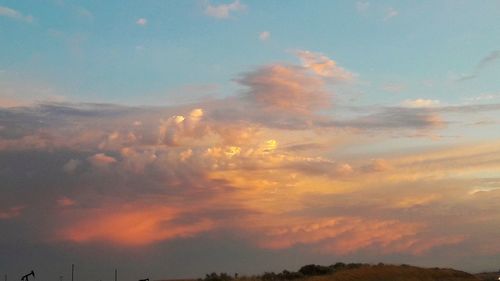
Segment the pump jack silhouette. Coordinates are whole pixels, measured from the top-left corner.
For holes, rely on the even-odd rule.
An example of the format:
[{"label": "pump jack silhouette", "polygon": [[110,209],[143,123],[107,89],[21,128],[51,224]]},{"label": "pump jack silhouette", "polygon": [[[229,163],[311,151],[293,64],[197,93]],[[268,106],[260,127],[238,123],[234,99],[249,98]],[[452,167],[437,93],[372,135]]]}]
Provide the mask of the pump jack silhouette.
[{"label": "pump jack silhouette", "polygon": [[33,276],[33,278],[35,278],[35,274],[33,270],[31,270],[31,272],[25,275],[20,279],[23,281],[29,281],[29,276]]}]

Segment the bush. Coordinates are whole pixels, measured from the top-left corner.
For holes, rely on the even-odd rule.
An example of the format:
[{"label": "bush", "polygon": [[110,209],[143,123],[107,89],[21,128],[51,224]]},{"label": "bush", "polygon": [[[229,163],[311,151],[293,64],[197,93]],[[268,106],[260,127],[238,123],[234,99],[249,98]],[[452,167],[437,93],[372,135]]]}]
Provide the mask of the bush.
[{"label": "bush", "polygon": [[278,275],[273,272],[265,272],[261,277],[262,280],[265,281],[273,281],[278,280]]},{"label": "bush", "polygon": [[206,274],[205,278],[201,280],[206,281],[230,281],[234,279],[229,275],[226,273],[222,273],[218,274],[214,272],[210,274]]},{"label": "bush", "polygon": [[291,272],[287,270],[283,270],[283,272],[278,274],[278,279],[283,280],[291,280],[298,279],[304,277],[304,276],[302,273],[298,272]]},{"label": "bush", "polygon": [[325,266],[317,265],[313,264],[309,264],[304,266],[299,269],[299,272],[305,276],[325,275],[333,272],[329,267]]}]

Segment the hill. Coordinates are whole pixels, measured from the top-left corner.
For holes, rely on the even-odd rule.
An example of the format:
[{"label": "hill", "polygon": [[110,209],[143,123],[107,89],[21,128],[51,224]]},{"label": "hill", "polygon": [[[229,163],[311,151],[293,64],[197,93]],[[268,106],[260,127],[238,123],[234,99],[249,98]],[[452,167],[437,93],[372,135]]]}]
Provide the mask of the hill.
[{"label": "hill", "polygon": [[500,271],[498,272],[486,272],[475,274],[475,276],[476,276],[483,281],[496,281],[500,280]]},{"label": "hill", "polygon": [[349,269],[339,271],[330,275],[318,276],[307,278],[307,281],[357,281],[361,280],[366,281],[448,281],[477,281],[481,279],[471,274],[461,271],[451,269],[429,268],[424,268],[402,265],[404,266],[388,265],[377,265],[375,266],[363,266],[359,268]]},{"label": "hill", "polygon": [[261,275],[249,277],[243,276],[236,279],[225,273],[218,274],[214,273],[206,275],[205,279],[199,279],[199,281],[361,281],[459,281],[494,281],[490,279],[494,275],[481,274],[475,275],[462,271],[446,268],[424,268],[406,265],[392,265],[380,264],[376,265],[364,264],[350,264],[339,263],[329,266],[314,265],[314,264],[303,266],[298,272],[292,272],[285,270],[281,273],[267,272]]}]

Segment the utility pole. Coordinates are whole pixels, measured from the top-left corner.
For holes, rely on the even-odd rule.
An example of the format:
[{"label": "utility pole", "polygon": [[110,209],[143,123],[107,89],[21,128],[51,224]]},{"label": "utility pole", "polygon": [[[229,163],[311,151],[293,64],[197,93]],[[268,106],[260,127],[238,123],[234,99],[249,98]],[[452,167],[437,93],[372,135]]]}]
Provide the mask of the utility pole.
[{"label": "utility pole", "polygon": [[115,269],[114,277],[114,281],[117,281],[117,269]]},{"label": "utility pole", "polygon": [[4,277],[4,281],[7,281],[7,274],[5,274]]},{"label": "utility pole", "polygon": [[74,281],[74,264],[72,264],[71,277],[71,281]]}]

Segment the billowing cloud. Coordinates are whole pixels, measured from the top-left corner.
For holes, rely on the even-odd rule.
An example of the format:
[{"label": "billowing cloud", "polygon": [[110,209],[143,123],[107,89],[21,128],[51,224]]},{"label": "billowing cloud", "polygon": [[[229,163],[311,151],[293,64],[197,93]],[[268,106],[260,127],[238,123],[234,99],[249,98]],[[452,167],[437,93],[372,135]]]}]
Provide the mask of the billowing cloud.
[{"label": "billowing cloud", "polygon": [[259,67],[241,75],[236,80],[242,87],[234,96],[173,106],[133,107],[104,104],[45,103],[32,106],[0,109],[0,174],[3,181],[0,200],[0,224],[8,231],[0,246],[5,247],[14,241],[23,241],[46,247],[73,247],[77,250],[86,249],[116,248],[123,252],[181,247],[183,252],[192,245],[233,242],[239,253],[258,253],[316,255],[326,258],[398,258],[398,262],[435,262],[464,251],[492,265],[500,253],[498,237],[500,182],[494,175],[500,168],[499,136],[492,131],[484,142],[465,138],[429,138],[429,134],[451,135],[456,128],[470,121],[468,116],[494,116],[500,109],[498,104],[443,106],[431,99],[409,100],[406,106],[348,106],[330,103],[332,77],[324,75],[332,65],[325,60],[325,65],[292,65],[280,63]]},{"label": "billowing cloud", "polygon": [[330,104],[329,95],[324,88],[322,80],[309,74],[303,69],[295,66],[275,65],[269,65],[248,73],[238,80],[239,83],[248,87],[247,97],[251,100],[264,107],[271,110],[280,110],[301,113],[306,113],[326,107]]},{"label": "billowing cloud", "polygon": [[204,13],[209,16],[212,17],[219,19],[226,19],[230,17],[231,13],[245,10],[246,6],[239,1],[241,0],[234,0],[236,1],[230,3],[224,4],[215,5],[210,3],[209,0],[205,0],[204,5],[205,3]]}]

